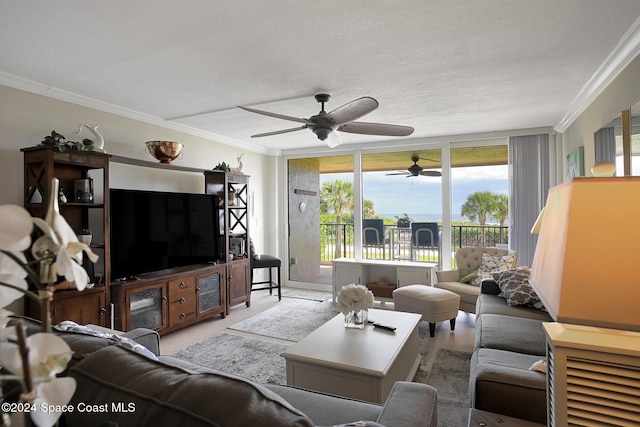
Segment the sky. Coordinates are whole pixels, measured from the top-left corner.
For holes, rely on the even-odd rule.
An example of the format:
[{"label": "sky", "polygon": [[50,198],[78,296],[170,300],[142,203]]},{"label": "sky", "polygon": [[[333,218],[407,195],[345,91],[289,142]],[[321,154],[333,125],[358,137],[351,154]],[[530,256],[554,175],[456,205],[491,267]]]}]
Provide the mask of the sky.
[{"label": "sky", "polygon": [[[388,217],[401,216],[405,213],[409,215],[440,215],[442,211],[441,178],[423,177],[387,176],[385,172],[370,172],[363,175],[363,188],[364,200],[372,200],[376,214],[382,214]],[[494,193],[508,195],[508,165],[499,166],[481,166],[462,168],[453,168],[452,173],[452,212],[454,220],[459,218],[460,210],[468,195],[476,191],[489,191]],[[352,174],[323,174],[321,178],[321,182],[339,179],[352,182]]]}]

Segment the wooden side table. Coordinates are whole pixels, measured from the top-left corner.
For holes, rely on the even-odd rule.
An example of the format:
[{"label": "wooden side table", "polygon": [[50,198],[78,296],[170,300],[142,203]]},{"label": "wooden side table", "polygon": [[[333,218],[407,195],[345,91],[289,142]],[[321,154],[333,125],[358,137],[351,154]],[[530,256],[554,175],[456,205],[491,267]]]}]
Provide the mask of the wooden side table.
[{"label": "wooden side table", "polygon": [[540,427],[545,425],[520,419],[471,408],[469,414],[468,427]]}]

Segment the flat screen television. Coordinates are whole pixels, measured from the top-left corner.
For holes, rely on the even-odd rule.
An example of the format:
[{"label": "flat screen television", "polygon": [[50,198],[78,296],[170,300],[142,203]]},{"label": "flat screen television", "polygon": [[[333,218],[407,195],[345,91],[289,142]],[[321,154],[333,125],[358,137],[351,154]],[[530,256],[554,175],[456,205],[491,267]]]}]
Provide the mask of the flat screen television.
[{"label": "flat screen television", "polygon": [[195,264],[210,263],[218,260],[219,228],[217,217],[218,195],[115,189],[110,189],[111,281],[134,278],[145,273],[171,268]]}]

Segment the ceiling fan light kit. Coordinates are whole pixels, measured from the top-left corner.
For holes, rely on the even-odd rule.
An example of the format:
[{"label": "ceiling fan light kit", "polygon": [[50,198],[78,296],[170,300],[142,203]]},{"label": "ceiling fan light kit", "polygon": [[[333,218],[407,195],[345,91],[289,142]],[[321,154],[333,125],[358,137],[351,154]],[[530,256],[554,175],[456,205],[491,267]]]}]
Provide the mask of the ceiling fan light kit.
[{"label": "ceiling fan light kit", "polygon": [[407,136],[413,134],[414,128],[406,126],[377,123],[358,122],[354,121],[375,110],[380,105],[373,97],[361,97],[337,108],[328,113],[324,110],[325,104],[330,98],[330,94],[317,94],[314,99],[321,104],[321,111],[308,119],[294,117],[246,107],[238,107],[246,111],[271,117],[303,123],[302,126],[252,135],[252,138],[271,136],[306,129],[310,129],[322,141],[327,140],[327,144],[331,149],[342,143],[340,138],[329,138],[330,135],[337,135],[335,131],[359,134],[385,136]]}]

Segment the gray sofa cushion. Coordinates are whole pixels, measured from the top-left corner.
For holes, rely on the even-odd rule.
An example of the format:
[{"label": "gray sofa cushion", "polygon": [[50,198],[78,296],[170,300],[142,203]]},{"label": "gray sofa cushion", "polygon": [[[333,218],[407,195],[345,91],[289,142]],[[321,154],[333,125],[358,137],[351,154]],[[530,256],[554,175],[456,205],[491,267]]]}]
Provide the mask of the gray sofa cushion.
[{"label": "gray sofa cushion", "polygon": [[346,398],[334,396],[322,393],[309,391],[293,387],[278,385],[265,385],[264,387],[274,392],[283,398],[293,406],[300,409],[312,420],[315,425],[324,426],[343,424],[346,420],[357,421],[361,420],[376,421],[379,417],[382,410],[382,406],[371,403],[363,402]]},{"label": "gray sofa cushion", "polygon": [[421,383],[400,381],[395,383],[386,401],[384,406],[343,398],[323,394],[284,386],[270,385],[266,387],[274,391],[283,397],[297,408],[303,411],[318,425],[330,425],[343,424],[349,420],[353,421],[362,420],[368,421],[373,420],[386,427],[427,426],[437,426],[437,392],[435,388]]},{"label": "gray sofa cushion", "polygon": [[476,313],[483,314],[495,314],[518,317],[538,320],[548,322],[553,321],[548,312],[543,311],[530,307],[517,306],[519,307],[508,306],[506,299],[496,295],[482,293],[478,298],[476,305]]},{"label": "gray sofa cushion", "polygon": [[469,392],[471,407],[492,412],[529,420],[538,423],[546,424],[546,374],[529,370],[530,365],[542,358],[539,356],[522,354],[500,350],[480,348],[474,352],[470,364]]},{"label": "gray sofa cushion", "polygon": [[123,402],[136,410],[130,412],[108,411],[103,413],[75,411],[64,415],[68,427],[78,426],[97,425],[108,421],[117,422],[121,426],[155,425],[222,426],[245,426],[258,424],[262,426],[313,426],[312,421],[276,394],[265,388],[241,378],[213,371],[200,370],[196,372],[151,360],[120,346],[111,346],[97,351],[76,364],[67,375],[76,379],[77,388],[71,403],[77,409],[79,404],[111,405],[111,402]]},{"label": "gray sofa cushion", "polygon": [[546,356],[546,337],[542,326],[542,322],[538,320],[493,314],[482,314],[476,318],[475,349],[482,348],[489,348],[516,352],[541,356]]},{"label": "gray sofa cushion", "polygon": [[[388,427],[393,427],[416,426],[423,425],[434,426],[438,425],[437,412],[437,392],[435,388],[420,383],[406,382],[396,382],[386,402],[382,413],[378,420],[379,423]],[[448,420],[444,420],[445,426]]]}]

